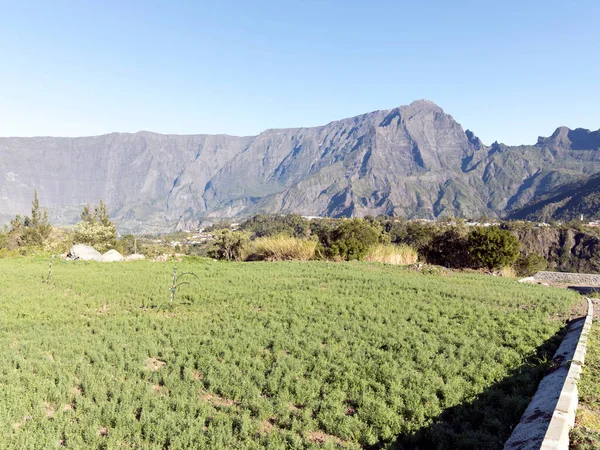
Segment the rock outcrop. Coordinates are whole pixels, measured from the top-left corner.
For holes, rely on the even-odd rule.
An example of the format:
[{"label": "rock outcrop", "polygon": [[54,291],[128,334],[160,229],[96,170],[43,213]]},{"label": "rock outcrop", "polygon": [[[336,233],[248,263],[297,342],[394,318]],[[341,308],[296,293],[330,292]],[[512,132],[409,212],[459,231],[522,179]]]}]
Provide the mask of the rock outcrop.
[{"label": "rock outcrop", "polygon": [[100,261],[103,262],[119,262],[124,260],[124,257],[117,251],[113,249],[111,249],[102,255]]},{"label": "rock outcrop", "polygon": [[101,261],[102,255],[96,250],[93,247],[81,244],[77,244],[72,246],[68,255],[67,254],[67,259],[75,260],[92,261]]}]

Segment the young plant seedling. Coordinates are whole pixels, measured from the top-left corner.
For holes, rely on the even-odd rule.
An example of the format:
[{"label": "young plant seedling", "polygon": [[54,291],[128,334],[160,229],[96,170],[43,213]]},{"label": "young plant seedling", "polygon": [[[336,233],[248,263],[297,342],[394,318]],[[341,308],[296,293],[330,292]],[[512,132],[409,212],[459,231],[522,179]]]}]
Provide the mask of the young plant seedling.
[{"label": "young plant seedling", "polygon": [[172,285],[170,289],[171,293],[170,302],[172,304],[174,300],[175,294],[177,288],[182,285],[187,284],[189,285],[190,283],[186,281],[183,281],[179,282],[180,278],[187,275],[191,275],[199,279],[199,277],[194,273],[191,272],[181,273],[178,277],[177,272],[177,268],[174,268],[173,275]]},{"label": "young plant seedling", "polygon": [[53,254],[50,258],[49,265],[48,273],[46,278],[45,280],[43,279],[42,283],[49,284],[52,274],[52,264],[54,256]]}]

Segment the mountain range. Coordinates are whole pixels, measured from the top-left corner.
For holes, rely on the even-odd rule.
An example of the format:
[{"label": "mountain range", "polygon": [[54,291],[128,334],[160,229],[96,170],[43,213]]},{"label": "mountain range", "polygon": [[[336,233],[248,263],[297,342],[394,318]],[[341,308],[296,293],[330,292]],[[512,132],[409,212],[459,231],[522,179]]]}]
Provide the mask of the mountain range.
[{"label": "mountain range", "polygon": [[6,222],[15,215],[29,212],[34,188],[54,224],[76,223],[83,204],[97,202],[101,198],[107,203],[112,217],[121,230],[137,232],[187,228],[222,218],[242,218],[258,213],[297,213],[314,216],[356,216],[385,214],[415,218],[432,218],[448,215],[474,218],[484,215],[498,217],[515,216],[532,216],[532,206],[554,192],[561,192],[600,171],[600,131],[560,127],[549,137],[540,137],[535,145],[509,146],[495,142],[488,147],[431,101],[420,100],[391,110],[377,111],[311,128],[270,129],[256,136],[238,137],[223,135],[165,135],[148,132],[120,133],[78,138],[37,137],[27,138],[0,138],[0,220]]}]

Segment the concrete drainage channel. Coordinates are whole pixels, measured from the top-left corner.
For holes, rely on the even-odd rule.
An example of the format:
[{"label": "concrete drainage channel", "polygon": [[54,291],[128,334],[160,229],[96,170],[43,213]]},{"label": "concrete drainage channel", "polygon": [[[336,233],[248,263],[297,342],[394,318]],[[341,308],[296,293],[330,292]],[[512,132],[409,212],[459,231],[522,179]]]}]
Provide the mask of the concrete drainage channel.
[{"label": "concrete drainage channel", "polygon": [[575,413],[578,402],[577,382],[581,373],[586,350],[587,337],[592,326],[593,308],[591,300],[587,298],[588,308],[587,316],[571,323],[565,337],[553,358],[554,369],[543,378],[534,397],[504,447],[505,450],[532,450],[536,449],[551,450],[569,450],[569,433],[575,422]]}]

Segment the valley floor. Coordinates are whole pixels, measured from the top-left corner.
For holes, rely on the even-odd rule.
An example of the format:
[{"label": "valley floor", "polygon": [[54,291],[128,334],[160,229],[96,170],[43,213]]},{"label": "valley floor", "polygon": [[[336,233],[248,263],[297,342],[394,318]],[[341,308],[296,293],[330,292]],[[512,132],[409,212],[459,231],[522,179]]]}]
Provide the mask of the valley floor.
[{"label": "valley floor", "polygon": [[[532,396],[563,333],[566,313],[579,296],[569,291],[521,284],[511,279],[464,273],[427,274],[376,263],[230,263],[199,259],[170,264],[145,261],[107,264],[55,261],[50,283],[41,283],[47,272],[47,259],[15,258],[0,261],[0,448],[19,449],[60,448],[417,448],[501,448]],[[178,273],[195,272],[177,291],[173,305],[169,301],[173,264],[177,264]]]}]

